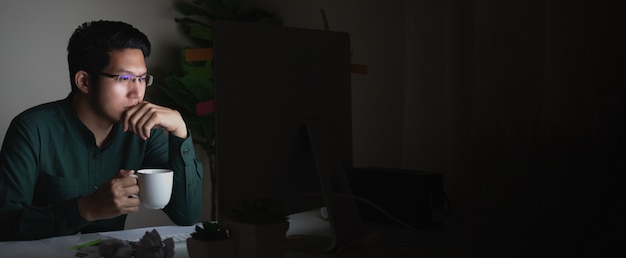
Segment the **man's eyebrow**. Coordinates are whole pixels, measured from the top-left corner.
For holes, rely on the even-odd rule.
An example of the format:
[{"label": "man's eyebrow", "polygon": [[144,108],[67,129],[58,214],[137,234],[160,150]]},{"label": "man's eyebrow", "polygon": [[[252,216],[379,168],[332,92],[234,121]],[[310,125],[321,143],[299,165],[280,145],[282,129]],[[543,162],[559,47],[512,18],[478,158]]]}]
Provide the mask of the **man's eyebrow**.
[{"label": "man's eyebrow", "polygon": [[138,76],[143,76],[147,74],[147,71],[143,73],[139,74],[135,74],[132,72],[128,70],[120,69],[116,70],[115,69],[115,73],[122,74],[126,74]]}]

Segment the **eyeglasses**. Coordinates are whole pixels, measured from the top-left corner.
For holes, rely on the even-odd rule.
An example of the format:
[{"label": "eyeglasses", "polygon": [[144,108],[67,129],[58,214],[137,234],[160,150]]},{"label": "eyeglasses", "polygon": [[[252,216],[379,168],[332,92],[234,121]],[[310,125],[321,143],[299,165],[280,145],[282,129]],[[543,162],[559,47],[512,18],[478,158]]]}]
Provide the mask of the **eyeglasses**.
[{"label": "eyeglasses", "polygon": [[117,83],[123,85],[128,85],[130,81],[131,82],[135,83],[139,82],[142,85],[147,86],[151,86],[153,82],[153,75],[139,76],[132,75],[128,74],[118,75],[110,74],[101,72],[100,74],[109,78],[116,79]]}]

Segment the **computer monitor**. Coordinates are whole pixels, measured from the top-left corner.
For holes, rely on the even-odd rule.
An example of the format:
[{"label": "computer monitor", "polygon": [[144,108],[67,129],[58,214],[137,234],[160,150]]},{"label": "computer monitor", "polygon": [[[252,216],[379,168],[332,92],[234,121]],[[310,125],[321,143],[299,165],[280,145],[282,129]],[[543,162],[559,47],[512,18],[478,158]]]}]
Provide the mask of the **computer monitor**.
[{"label": "computer monitor", "polygon": [[329,251],[360,236],[363,232],[357,206],[353,199],[341,197],[352,194],[347,176],[352,167],[352,129],[350,57],[350,39],[348,33],[236,22],[218,21],[214,23],[214,60],[216,135],[216,212],[218,222],[227,219],[232,209],[244,199],[273,198],[282,202],[283,213],[290,214],[326,207],[331,233],[330,237],[309,235],[287,244],[287,248]]}]

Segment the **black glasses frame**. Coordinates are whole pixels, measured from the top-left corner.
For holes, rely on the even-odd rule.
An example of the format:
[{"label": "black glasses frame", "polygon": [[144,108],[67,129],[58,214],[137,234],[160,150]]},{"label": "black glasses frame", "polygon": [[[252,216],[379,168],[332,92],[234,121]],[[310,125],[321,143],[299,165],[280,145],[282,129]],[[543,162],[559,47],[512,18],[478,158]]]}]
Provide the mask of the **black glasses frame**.
[{"label": "black glasses frame", "polygon": [[[127,74],[118,75],[100,72],[99,73],[100,75],[105,76],[112,79],[116,79],[117,83],[119,84],[131,82],[136,82],[138,78],[139,80],[137,81],[141,82],[145,82],[145,86],[151,86],[153,82],[153,75],[138,76]],[[121,76],[128,76],[129,81],[122,81],[120,80],[124,78]]]}]

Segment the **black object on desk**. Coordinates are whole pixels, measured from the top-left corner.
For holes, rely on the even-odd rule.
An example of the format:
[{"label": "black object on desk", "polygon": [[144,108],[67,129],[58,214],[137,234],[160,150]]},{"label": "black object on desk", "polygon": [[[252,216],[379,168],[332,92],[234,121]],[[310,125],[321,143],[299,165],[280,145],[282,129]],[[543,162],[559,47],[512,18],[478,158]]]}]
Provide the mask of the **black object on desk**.
[{"label": "black object on desk", "polygon": [[[370,201],[405,223],[418,229],[443,227],[444,203],[443,177],[441,173],[401,169],[373,167],[366,168],[354,168],[350,178],[354,194]],[[363,220],[373,222],[396,223],[382,212],[363,202],[359,202],[358,207]]]}]

